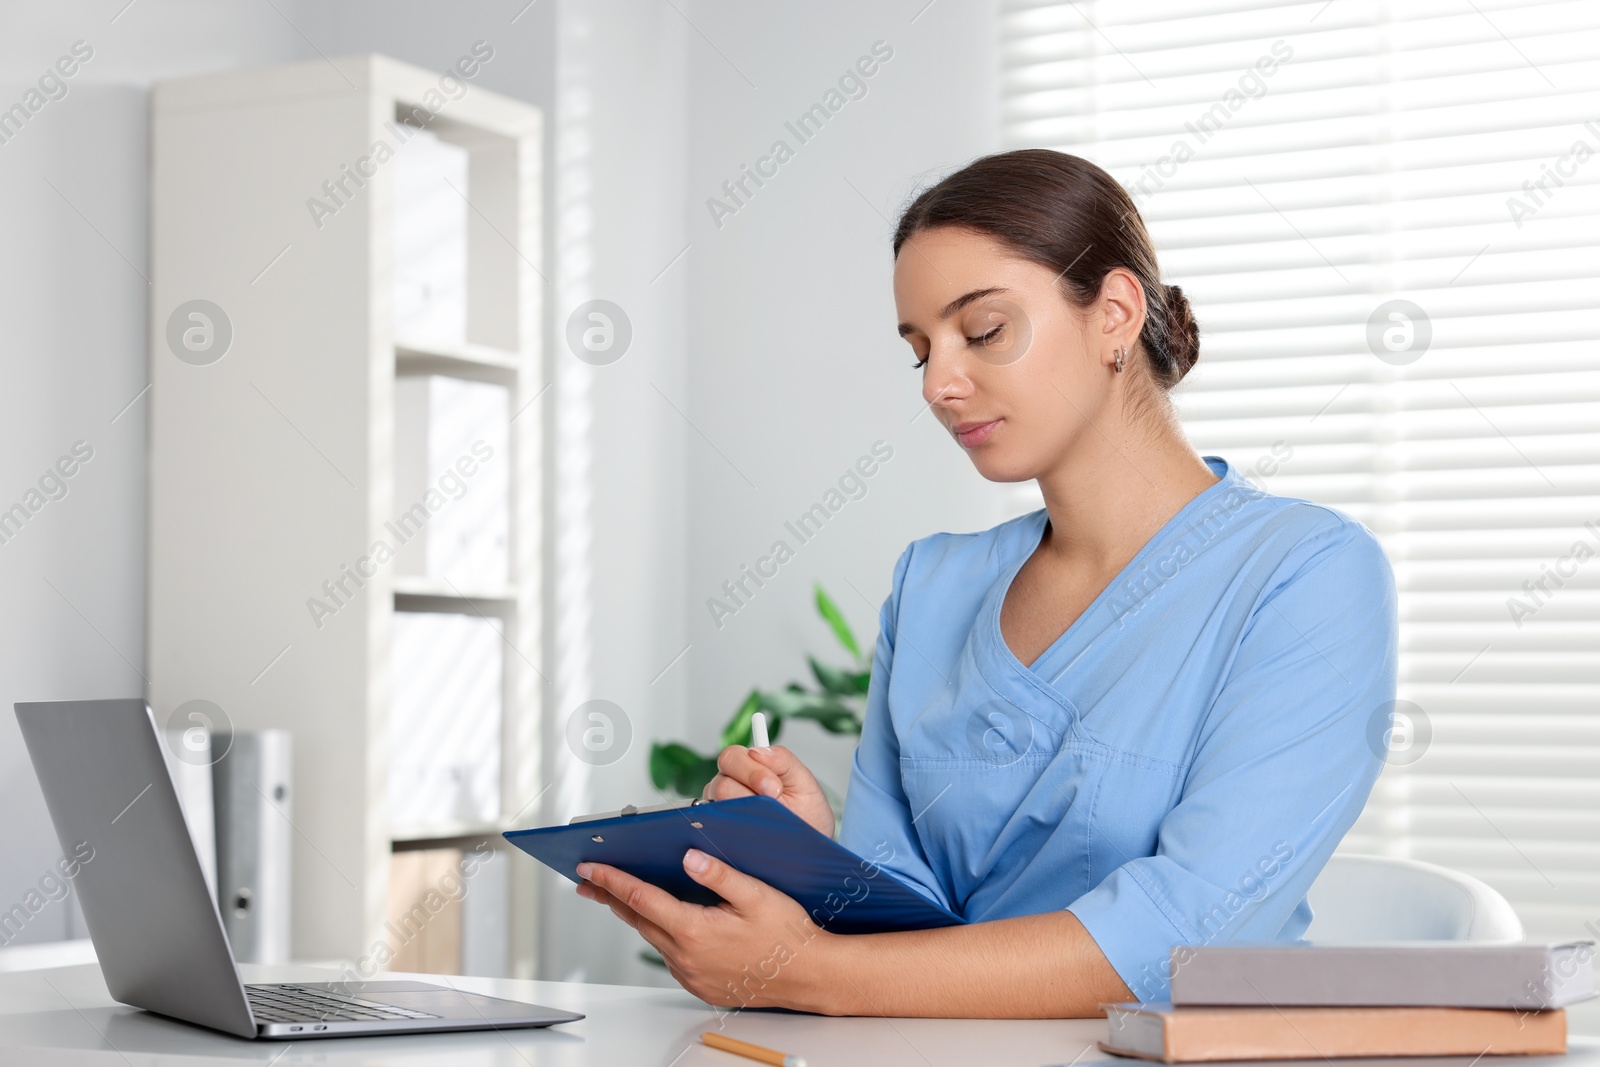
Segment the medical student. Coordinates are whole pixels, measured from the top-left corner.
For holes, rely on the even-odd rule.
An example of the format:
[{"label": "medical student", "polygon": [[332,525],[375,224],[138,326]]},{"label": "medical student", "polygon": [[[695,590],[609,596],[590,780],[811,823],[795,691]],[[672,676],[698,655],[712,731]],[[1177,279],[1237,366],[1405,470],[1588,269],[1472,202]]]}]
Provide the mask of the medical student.
[{"label": "medical student", "polygon": [[[1265,493],[1222,458],[1195,454],[1167,395],[1199,359],[1197,327],[1181,289],[1163,283],[1144,223],[1126,192],[1099,167],[1064,153],[1032,149],[982,158],[921,193],[903,214],[893,239],[895,307],[929,406],[984,478],[1038,482],[1046,507],[979,534],[936,534],[913,542],[899,558],[880,618],[866,717],[843,811],[840,840],[971,922],[933,931],[846,936],[819,932],[796,901],[694,849],[683,866],[728,903],[692,906],[609,866],[586,865],[579,894],[606,904],[656,948],[683,987],[713,1005],[776,1006],[829,1014],[972,1017],[1095,1016],[1100,1002],[1166,998],[1174,946],[1299,937],[1311,919],[1305,892],[1362,808],[1383,763],[1396,687],[1396,600],[1391,569],[1372,533],[1333,508]],[[772,795],[826,834],[835,816],[809,770],[785,748],[723,750],[708,798]],[[1237,357],[1225,366],[1231,379],[1248,380],[1252,360]]]}]

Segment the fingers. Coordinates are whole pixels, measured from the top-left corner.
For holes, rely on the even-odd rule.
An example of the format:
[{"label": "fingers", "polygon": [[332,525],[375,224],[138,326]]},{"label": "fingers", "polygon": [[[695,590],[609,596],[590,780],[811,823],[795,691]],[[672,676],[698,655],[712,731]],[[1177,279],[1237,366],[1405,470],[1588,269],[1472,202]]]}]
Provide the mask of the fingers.
[{"label": "fingers", "polygon": [[[665,954],[677,945],[670,931],[644,917],[623,899],[591,880],[585,880],[576,888],[579,895],[607,906],[616,917],[634,929],[653,947]],[[612,868],[604,869],[627,878],[632,877]]]},{"label": "fingers", "polygon": [[790,789],[802,784],[808,785],[815,780],[809,770],[790,750],[783,746],[771,746],[764,749],[747,749],[753,759],[779,776]]},{"label": "fingers", "polygon": [[609,893],[587,880],[578,885],[577,890],[578,895],[606,906],[623,922],[636,929],[640,920],[635,912],[629,909]]},{"label": "fingers", "polygon": [[755,795],[751,790],[741,783],[725,775],[719,774],[708,783],[702,794],[702,800],[723,800]]},{"label": "fingers", "polygon": [[665,891],[614,867],[596,863],[580,863],[577,869],[578,875],[609,895],[615,903],[633,914],[639,922],[630,924],[644,934],[646,924],[659,928],[667,934],[692,920],[694,905],[686,904]]},{"label": "fingers", "polygon": [[719,774],[705,788],[703,800],[719,800],[754,795],[761,795],[777,799],[821,833],[831,837],[834,831],[834,813],[813,775],[801,760],[784,746],[755,749],[734,745],[722,750],[718,757]]},{"label": "fingers", "polygon": [[783,792],[793,795],[800,795],[819,791],[815,777],[801,760],[784,746],[771,746],[763,749],[752,748],[745,750],[753,762],[778,776],[782,784]]},{"label": "fingers", "polygon": [[[751,749],[744,746],[734,745],[726,747],[719,755],[718,760],[719,777],[725,777],[742,786],[751,793],[773,797],[779,797],[784,792],[784,783],[780,775],[763,761],[754,757]],[[761,754],[766,760],[780,749],[774,748]],[[712,799],[725,799],[720,796]]]},{"label": "fingers", "polygon": [[774,892],[768,885],[731,867],[724,862],[697,849],[689,849],[683,859],[683,867],[692,879],[713,891],[736,910],[749,911],[759,904],[764,895]]}]

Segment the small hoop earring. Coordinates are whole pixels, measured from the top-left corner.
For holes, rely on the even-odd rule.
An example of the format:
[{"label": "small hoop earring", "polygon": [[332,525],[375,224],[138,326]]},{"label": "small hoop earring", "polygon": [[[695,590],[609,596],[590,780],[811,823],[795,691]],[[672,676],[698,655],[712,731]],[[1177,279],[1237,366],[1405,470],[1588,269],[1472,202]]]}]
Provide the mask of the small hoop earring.
[{"label": "small hoop earring", "polygon": [[1127,351],[1126,346],[1116,350],[1115,372],[1120,373],[1124,370]]}]

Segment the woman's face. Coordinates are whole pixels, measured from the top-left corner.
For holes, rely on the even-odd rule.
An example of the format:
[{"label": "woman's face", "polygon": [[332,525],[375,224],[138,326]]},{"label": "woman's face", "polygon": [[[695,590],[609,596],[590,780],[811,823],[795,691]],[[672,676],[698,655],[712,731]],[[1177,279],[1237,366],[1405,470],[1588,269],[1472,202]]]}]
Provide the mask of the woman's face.
[{"label": "woman's face", "polygon": [[1112,388],[1114,349],[1122,344],[1133,345],[1144,313],[1135,282],[1124,272],[1110,273],[1100,299],[1086,311],[1075,308],[1066,298],[1052,270],[1017,255],[992,237],[965,229],[942,227],[919,232],[903,244],[894,266],[894,292],[901,332],[921,364],[923,398],[987,479],[1004,482],[1034,479],[1054,468],[1080,444],[1104,428]]}]

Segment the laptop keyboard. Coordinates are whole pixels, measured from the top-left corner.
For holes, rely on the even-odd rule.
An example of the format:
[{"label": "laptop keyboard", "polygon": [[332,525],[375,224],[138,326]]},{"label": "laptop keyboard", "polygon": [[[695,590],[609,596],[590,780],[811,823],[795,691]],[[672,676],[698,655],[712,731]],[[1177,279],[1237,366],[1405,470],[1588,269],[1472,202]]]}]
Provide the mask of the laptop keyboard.
[{"label": "laptop keyboard", "polygon": [[334,994],[323,990],[311,990],[292,985],[246,985],[246,993],[254,1018],[260,1023],[317,1022],[360,1022],[435,1018],[439,1016],[387,1004]]}]

